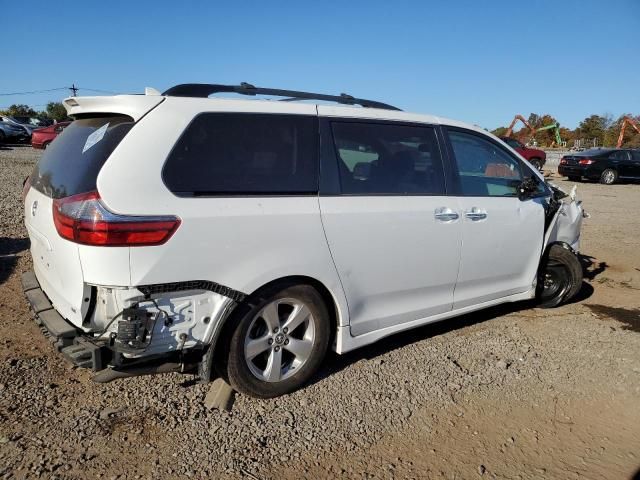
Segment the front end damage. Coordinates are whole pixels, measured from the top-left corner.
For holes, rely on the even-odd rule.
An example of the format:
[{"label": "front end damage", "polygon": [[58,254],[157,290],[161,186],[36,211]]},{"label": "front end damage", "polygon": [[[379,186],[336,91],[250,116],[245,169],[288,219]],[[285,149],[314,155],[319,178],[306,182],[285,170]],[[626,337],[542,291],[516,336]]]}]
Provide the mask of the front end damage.
[{"label": "front end damage", "polygon": [[91,295],[84,300],[90,305],[81,326],[71,324],[57,312],[40,286],[33,271],[24,274],[22,280],[24,290],[37,322],[59,351],[73,364],[98,372],[94,379],[101,382],[127,376],[174,371],[190,371],[197,365],[208,347],[215,344],[224,322],[233,309],[245,297],[241,293],[208,281],[199,281],[132,287],[90,286]]},{"label": "front end damage", "polygon": [[546,207],[546,216],[544,246],[545,251],[550,245],[560,243],[570,248],[576,255],[580,249],[580,244],[581,230],[583,218],[588,218],[589,215],[584,211],[581,200],[577,200],[576,195],[576,185],[568,194],[552,183],[547,183],[552,191],[552,195]]}]

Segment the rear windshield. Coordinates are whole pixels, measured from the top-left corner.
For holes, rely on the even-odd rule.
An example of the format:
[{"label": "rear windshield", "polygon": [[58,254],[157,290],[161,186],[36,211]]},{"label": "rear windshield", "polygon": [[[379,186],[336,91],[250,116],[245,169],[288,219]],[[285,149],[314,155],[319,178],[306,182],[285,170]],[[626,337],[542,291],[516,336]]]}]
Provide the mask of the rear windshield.
[{"label": "rear windshield", "polygon": [[51,143],[36,166],[31,177],[31,185],[42,193],[52,198],[62,198],[77,194],[91,191],[96,189],[96,180],[100,170],[109,156],[131,128],[134,123],[130,117],[122,115],[112,115],[93,118],[85,118],[74,121]]}]

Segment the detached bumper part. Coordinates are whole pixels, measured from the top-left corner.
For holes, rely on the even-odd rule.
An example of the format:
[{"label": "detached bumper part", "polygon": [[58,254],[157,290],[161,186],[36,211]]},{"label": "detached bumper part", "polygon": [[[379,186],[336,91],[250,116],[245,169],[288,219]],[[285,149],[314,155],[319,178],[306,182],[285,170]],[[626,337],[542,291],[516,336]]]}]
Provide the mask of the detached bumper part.
[{"label": "detached bumper part", "polygon": [[39,283],[33,271],[27,271],[21,277],[23,290],[32,310],[36,322],[44,333],[64,357],[76,366],[87,368],[97,371],[105,368],[108,361],[111,357],[111,353],[108,348],[91,343],[85,338],[81,336],[79,331],[62,317],[54,308],[40,287]]}]

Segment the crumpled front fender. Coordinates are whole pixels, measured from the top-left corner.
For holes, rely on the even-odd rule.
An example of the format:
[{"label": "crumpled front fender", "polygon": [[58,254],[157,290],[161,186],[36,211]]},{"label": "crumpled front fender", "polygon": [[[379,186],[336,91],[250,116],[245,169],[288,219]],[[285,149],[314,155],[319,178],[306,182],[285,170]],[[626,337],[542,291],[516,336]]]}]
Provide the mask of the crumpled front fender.
[{"label": "crumpled front fender", "polygon": [[570,246],[575,253],[579,252],[580,248],[580,244],[581,230],[583,219],[589,217],[582,205],[582,201],[576,199],[576,187],[574,186],[569,195],[564,197],[549,226],[545,236],[544,251],[550,244],[559,243],[564,243]]}]

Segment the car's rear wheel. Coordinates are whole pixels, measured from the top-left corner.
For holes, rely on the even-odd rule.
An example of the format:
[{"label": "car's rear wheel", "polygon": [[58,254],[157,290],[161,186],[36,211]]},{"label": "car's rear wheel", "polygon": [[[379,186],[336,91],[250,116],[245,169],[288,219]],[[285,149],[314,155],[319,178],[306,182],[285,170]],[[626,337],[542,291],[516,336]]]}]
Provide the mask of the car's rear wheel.
[{"label": "car's rear wheel", "polygon": [[538,288],[537,295],[540,307],[545,308],[550,308],[555,307],[567,302],[577,294],[581,287],[583,275],[582,267],[575,253],[568,248],[561,245],[552,245],[543,259],[538,280]]},{"label": "car's rear wheel", "polygon": [[542,162],[541,159],[537,158],[533,158],[529,160],[529,163],[534,166],[537,170],[541,170],[542,166]]},{"label": "car's rear wheel", "polygon": [[265,292],[253,305],[240,310],[236,325],[229,342],[227,369],[227,375],[231,384],[237,391],[258,398],[270,398],[289,393],[303,386],[319,368],[328,348],[330,333],[330,324],[328,311],[321,295],[310,285],[297,285]]},{"label": "car's rear wheel", "polygon": [[51,142],[45,142],[44,144],[43,142],[42,148],[46,150],[48,147],[50,143]]},{"label": "car's rear wheel", "polygon": [[613,184],[617,181],[618,177],[618,174],[616,170],[612,169],[605,169],[602,173],[600,177],[600,183],[609,185]]},{"label": "car's rear wheel", "polygon": [[580,182],[581,180],[581,176],[570,176],[572,175],[568,176],[568,180],[571,181]]}]

